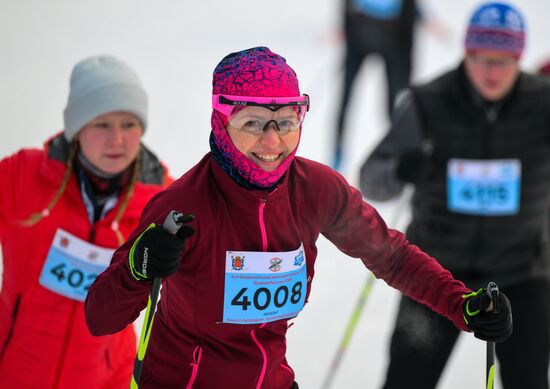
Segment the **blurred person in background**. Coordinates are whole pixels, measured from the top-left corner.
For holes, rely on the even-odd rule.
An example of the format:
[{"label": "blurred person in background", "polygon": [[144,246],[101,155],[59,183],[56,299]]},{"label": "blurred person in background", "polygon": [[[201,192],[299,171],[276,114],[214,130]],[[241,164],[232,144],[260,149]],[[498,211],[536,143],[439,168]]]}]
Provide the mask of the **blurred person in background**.
[{"label": "blurred person in background", "polygon": [[544,77],[546,77],[550,79],[550,60],[548,60],[539,67],[537,71],[538,74]]},{"label": "blurred person in background", "polygon": [[[395,198],[408,182],[414,184],[412,203],[412,219],[406,233],[408,240],[436,258],[459,279],[475,290],[494,280],[509,297],[514,308],[514,333],[507,341],[495,346],[504,388],[548,389],[550,308],[549,297],[550,251],[547,227],[550,181],[550,84],[540,78],[521,71],[519,61],[524,49],[525,35],[524,19],[516,7],[503,3],[486,3],[477,8],[470,19],[465,38],[465,56],[459,66],[426,84],[412,87],[398,97],[389,133],[374,150],[361,169],[361,190],[367,198],[380,201]],[[435,388],[460,332],[448,322],[408,297],[402,296],[390,347],[390,359],[384,389],[408,388],[413,389]]]},{"label": "blurred person in background", "polygon": [[412,68],[412,56],[415,20],[417,16],[417,9],[416,0],[344,0],[344,15],[343,20],[345,40],[344,78],[343,87],[337,119],[335,140],[332,158],[332,167],[338,171],[341,167],[343,155],[343,143],[346,125],[346,117],[353,85],[365,59],[374,54],[378,55],[383,59],[386,73],[387,96],[386,107],[388,115],[391,114],[396,94],[401,90],[409,86]]},{"label": "blurred person in background", "polygon": [[68,100],[64,113],[64,129],[46,141],[43,149],[23,149],[0,161],[0,237],[3,261],[3,275],[0,300],[0,386],[4,389],[39,388],[60,389],[89,388],[128,389],[137,342],[133,325],[112,336],[92,337],[85,323],[83,302],[89,287],[97,275],[106,268],[114,251],[137,225],[143,207],[152,196],[171,182],[164,165],[141,142],[147,123],[147,96],[135,71],[119,59],[109,56],[95,56],[77,63],[72,70]]},{"label": "blurred person in background", "polygon": [[[109,267],[95,281],[88,294],[85,307],[87,324],[94,335],[116,334],[133,322],[147,305],[152,285],[163,277],[161,296],[151,329],[140,378],[136,377],[135,386],[141,388],[235,388],[296,389],[295,375],[286,358],[286,335],[290,320],[303,309],[311,290],[317,253],[316,241],[321,233],[347,255],[358,258],[380,278],[412,298],[425,304],[450,320],[450,324],[484,338],[502,342],[512,331],[510,307],[504,294],[494,302],[502,307],[500,314],[488,312],[490,299],[485,292],[473,293],[433,259],[406,241],[402,233],[389,229],[375,209],[363,200],[360,192],[348,184],[343,177],[328,167],[296,155],[310,98],[301,94],[296,74],[283,57],[263,46],[228,54],[215,68],[213,78],[210,153],[167,189],[154,197],[144,209],[141,221],[126,243],[117,250]],[[162,227],[173,209],[180,212],[182,225],[175,235]],[[471,316],[465,307],[474,308]]]}]

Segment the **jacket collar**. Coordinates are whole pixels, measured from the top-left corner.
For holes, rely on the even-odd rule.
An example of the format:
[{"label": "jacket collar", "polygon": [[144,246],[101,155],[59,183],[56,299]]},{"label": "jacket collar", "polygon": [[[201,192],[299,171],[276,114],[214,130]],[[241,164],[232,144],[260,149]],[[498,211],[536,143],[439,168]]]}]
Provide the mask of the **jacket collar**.
[{"label": "jacket collar", "polygon": [[[60,162],[60,165],[55,168],[51,172],[51,166],[47,162],[43,164],[41,171],[47,176],[51,177],[52,180],[57,181],[61,180],[66,168],[66,162],[68,158],[70,148],[70,144],[64,137],[63,132],[59,132],[45,142],[44,146],[48,159]],[[157,157],[145,145],[141,144],[140,153],[140,173],[137,180],[145,184],[158,185],[162,185],[165,180],[166,169]]]},{"label": "jacket collar", "polygon": [[288,176],[293,167],[293,162],[290,167],[281,179],[277,187],[270,192],[265,189],[248,189],[240,185],[231,178],[213,158],[211,151],[207,155],[210,159],[210,169],[220,196],[239,207],[247,210],[252,209],[255,211],[257,206],[263,201],[271,202],[276,201],[284,196],[288,189]]},{"label": "jacket collar", "polygon": [[465,98],[478,108],[487,111],[495,108],[496,106],[501,107],[507,104],[511,101],[514,100],[524,75],[520,72],[514,84],[509,92],[504,97],[497,101],[491,102],[484,99],[474,87],[469,80],[465,70],[464,59],[458,67],[456,71],[456,82],[457,86],[456,93],[458,93],[460,98]]}]

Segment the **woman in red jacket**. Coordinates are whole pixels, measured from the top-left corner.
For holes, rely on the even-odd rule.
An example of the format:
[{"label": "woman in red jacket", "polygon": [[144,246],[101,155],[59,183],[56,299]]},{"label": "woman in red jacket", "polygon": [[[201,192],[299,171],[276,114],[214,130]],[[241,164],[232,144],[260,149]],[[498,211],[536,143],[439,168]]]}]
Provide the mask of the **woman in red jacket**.
[{"label": "woman in red jacket", "polygon": [[0,239],[3,252],[3,277],[0,297],[0,385],[3,389],[44,388],[52,389],[77,388],[128,388],[136,340],[132,325],[112,336],[92,337],[85,325],[83,303],[89,287],[97,275],[106,268],[114,251],[137,225],[143,207],[151,197],[169,183],[166,167],[140,142],[147,123],[147,97],[135,72],[120,60],[107,56],[87,58],[75,66],[71,76],[69,99],[64,113],[65,129],[47,141],[43,150],[24,149],[0,161]]},{"label": "woman in red jacket", "polygon": [[[323,165],[295,155],[304,118],[309,107],[309,96],[300,94],[297,77],[283,58],[262,46],[227,55],[216,68],[213,80],[211,150],[200,162],[167,189],[154,197],[146,207],[139,225],[127,242],[116,251],[108,269],[97,278],[89,291],[86,302],[86,322],[94,335],[112,334],[122,330],[135,319],[146,305],[153,277],[165,277],[158,311],[154,320],[140,377],[134,377],[139,388],[245,388],[282,389],[297,388],[293,371],[285,359],[287,319],[298,315],[309,296],[317,253],[316,240],[321,233],[347,255],[359,258],[379,278],[450,319],[460,329],[473,331],[480,338],[501,341],[511,334],[511,312],[505,296],[501,295],[499,314],[485,312],[491,301],[486,293],[470,291],[432,258],[407,242],[402,233],[387,228],[380,216],[342,176]],[[171,210],[195,215],[195,221],[183,224],[175,236],[160,226]]]}]

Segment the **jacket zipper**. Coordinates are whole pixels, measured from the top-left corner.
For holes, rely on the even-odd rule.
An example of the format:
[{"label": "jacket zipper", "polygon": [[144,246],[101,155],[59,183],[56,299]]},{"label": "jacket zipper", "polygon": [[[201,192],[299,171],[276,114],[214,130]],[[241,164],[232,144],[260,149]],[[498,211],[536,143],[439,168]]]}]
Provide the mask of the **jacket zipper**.
[{"label": "jacket zipper", "polygon": [[[261,370],[256,387],[256,389],[260,389],[264,379],[267,368],[267,354],[265,349],[257,338],[255,333],[255,329],[252,329],[250,333],[252,339],[261,352],[263,361]],[[267,198],[261,198],[259,206],[259,224],[261,233],[262,243],[262,251],[267,251],[267,235],[266,231],[264,215],[265,207],[267,202]],[[266,325],[264,323],[257,328],[262,328]]]},{"label": "jacket zipper", "polygon": [[193,356],[192,371],[191,376],[186,386],[186,389],[192,389],[194,383],[196,379],[198,373],[199,365],[202,354],[202,347],[198,346],[196,346],[193,352]]},{"label": "jacket zipper", "polygon": [[[260,389],[262,385],[265,375],[267,368],[267,354],[264,347],[262,345],[257,338],[255,334],[255,329],[252,329],[250,333],[253,340],[257,347],[259,348],[262,355],[263,361],[261,372],[257,382],[256,389]],[[264,323],[257,328],[263,328],[266,324]]]},{"label": "jacket zipper", "polygon": [[95,239],[95,235],[96,231],[95,230],[95,224],[91,225],[91,228],[89,236],[89,242],[92,243],[93,243]]},{"label": "jacket zipper", "polygon": [[109,349],[105,349],[104,354],[106,365],[108,369],[110,369],[112,368],[110,356],[109,351]]},{"label": "jacket zipper", "polygon": [[70,311],[66,329],[67,332],[65,333],[60,356],[60,362],[57,367],[54,377],[52,388],[54,389],[58,387],[61,377],[62,370],[64,369],[64,362],[67,351],[67,349],[72,337],[72,331],[74,319],[76,315],[76,310],[78,306],[79,302],[75,301],[71,301],[72,306]]},{"label": "jacket zipper", "polygon": [[15,326],[16,319],[18,315],[19,306],[20,304],[21,296],[19,293],[16,298],[12,314],[12,320],[5,340],[1,350],[0,351],[0,361],[1,361],[5,353],[13,335],[13,333]]},{"label": "jacket zipper", "polygon": [[[70,340],[72,336],[72,331],[77,309],[79,302],[71,301],[71,308],[69,314],[69,318],[67,322],[67,329],[64,338],[61,351],[60,358],[61,363],[58,364],[54,378],[52,388],[54,389],[58,387],[61,377],[63,366]],[[89,238],[89,242],[93,243],[95,238],[95,224],[92,223]]]},{"label": "jacket zipper", "polygon": [[260,199],[259,210],[259,224],[261,232],[262,244],[262,251],[267,251],[267,235],[265,226],[264,213],[265,207],[267,202],[267,198],[262,198]]},{"label": "jacket zipper", "polygon": [[[486,113],[486,122],[488,123],[481,134],[481,158],[486,160],[490,158],[491,154],[491,140],[493,136],[495,127],[500,111],[500,107],[491,107]],[[480,237],[482,236],[482,232],[485,228],[485,218],[482,216],[477,216],[476,231],[474,235],[475,237],[471,251],[472,252],[471,257],[472,264],[477,263],[481,248],[481,244]]]}]

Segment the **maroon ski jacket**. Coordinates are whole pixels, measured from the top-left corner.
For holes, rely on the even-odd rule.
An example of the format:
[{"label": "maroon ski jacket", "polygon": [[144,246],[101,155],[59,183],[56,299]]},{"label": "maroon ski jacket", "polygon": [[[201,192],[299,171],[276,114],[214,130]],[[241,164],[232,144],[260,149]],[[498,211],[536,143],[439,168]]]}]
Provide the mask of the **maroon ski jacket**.
[{"label": "maroon ski jacket", "polygon": [[129,250],[137,236],[153,222],[161,225],[170,210],[194,214],[196,233],[186,244],[179,271],[164,281],[141,377],[140,388],[239,388],[290,389],[295,375],[285,359],[287,320],[282,320],[261,324],[222,324],[223,313],[226,251],[291,251],[303,244],[307,267],[307,295],[310,290],[317,255],[316,240],[321,233],[347,255],[361,259],[367,268],[390,285],[452,320],[458,328],[467,330],[462,318],[462,295],[471,291],[455,279],[432,258],[407,242],[402,233],[389,229],[374,208],[362,200],[361,193],[349,185],[341,176],[324,165],[302,158],[296,158],[278,187],[274,191],[250,190],[240,186],[215,162],[209,152],[199,163],[163,192],[155,196],[144,210],[140,224],[127,242],[117,250],[108,269],[98,277],[89,291],[86,303],[86,319],[91,332],[96,335],[111,334],[121,330],[136,319],[146,304],[152,283],[135,281],[130,274],[128,259]]}]

